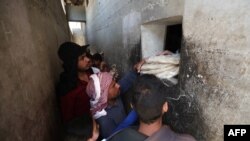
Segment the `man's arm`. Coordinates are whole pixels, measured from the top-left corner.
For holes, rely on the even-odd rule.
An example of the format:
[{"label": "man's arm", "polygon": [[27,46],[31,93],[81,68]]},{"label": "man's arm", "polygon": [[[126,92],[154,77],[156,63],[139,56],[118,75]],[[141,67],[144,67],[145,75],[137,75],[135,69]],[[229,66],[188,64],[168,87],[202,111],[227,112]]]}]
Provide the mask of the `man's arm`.
[{"label": "man's arm", "polygon": [[129,88],[130,88],[137,77],[137,75],[138,75],[136,71],[131,71],[129,72],[118,81],[118,83],[120,86],[120,93],[123,94],[127,92]]},{"label": "man's arm", "polygon": [[130,88],[137,77],[138,76],[141,69],[141,67],[145,62],[144,58],[143,60],[142,60],[136,64],[134,66],[133,70],[128,72],[128,73],[119,80],[118,83],[120,86],[120,90],[121,94],[122,94],[126,93],[129,88]]}]

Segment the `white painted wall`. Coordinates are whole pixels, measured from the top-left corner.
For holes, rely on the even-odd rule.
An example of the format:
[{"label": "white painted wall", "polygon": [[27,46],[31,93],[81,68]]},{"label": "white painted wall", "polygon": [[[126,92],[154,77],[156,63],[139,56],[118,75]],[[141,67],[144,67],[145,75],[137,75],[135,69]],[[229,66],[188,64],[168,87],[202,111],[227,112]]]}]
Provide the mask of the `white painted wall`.
[{"label": "white painted wall", "polygon": [[152,56],[158,53],[163,51],[164,49],[164,45],[166,33],[166,25],[162,24],[146,24],[141,26],[141,34],[142,52],[142,58],[144,58]]}]

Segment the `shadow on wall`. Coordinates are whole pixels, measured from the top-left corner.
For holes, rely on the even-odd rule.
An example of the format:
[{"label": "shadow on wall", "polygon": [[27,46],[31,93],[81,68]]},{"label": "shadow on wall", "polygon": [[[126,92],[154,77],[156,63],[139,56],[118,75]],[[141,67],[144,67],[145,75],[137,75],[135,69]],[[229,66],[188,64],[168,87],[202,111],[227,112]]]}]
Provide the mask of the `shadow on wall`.
[{"label": "shadow on wall", "polygon": [[169,99],[167,100],[169,104],[169,112],[163,116],[163,123],[168,125],[175,131],[179,133],[187,133],[193,135],[196,139],[200,141],[204,140],[203,133],[205,127],[203,126],[206,125],[202,122],[204,121],[200,115],[201,111],[198,104],[194,98],[193,98],[189,95],[182,92],[177,92],[181,89],[177,88],[180,86],[175,86],[166,91],[166,94],[171,94],[166,97],[171,97],[166,99]]},{"label": "shadow on wall", "polygon": [[187,79],[186,74],[190,74],[189,79],[191,75],[195,75],[196,72],[194,72],[190,73],[189,68],[192,68],[192,70],[196,70],[197,66],[195,62],[193,62],[191,56],[187,54],[186,48],[189,48],[187,44],[184,42],[182,42],[181,53],[180,71],[179,78],[179,84],[170,89],[169,92],[171,94],[169,99],[168,100],[170,104],[170,110],[169,114],[165,115],[164,122],[171,126],[176,132],[184,133],[188,133],[192,135],[197,139],[195,140],[203,141],[205,140],[206,132],[208,128],[204,122],[205,121],[203,117],[203,112],[198,102],[197,96],[191,92],[190,92],[184,88],[185,84],[187,83]]},{"label": "shadow on wall", "polygon": [[141,56],[141,40],[139,40],[139,42],[137,44],[131,45],[132,50],[131,48],[129,56],[129,62],[130,64],[128,65],[132,66],[138,62],[142,59]]}]

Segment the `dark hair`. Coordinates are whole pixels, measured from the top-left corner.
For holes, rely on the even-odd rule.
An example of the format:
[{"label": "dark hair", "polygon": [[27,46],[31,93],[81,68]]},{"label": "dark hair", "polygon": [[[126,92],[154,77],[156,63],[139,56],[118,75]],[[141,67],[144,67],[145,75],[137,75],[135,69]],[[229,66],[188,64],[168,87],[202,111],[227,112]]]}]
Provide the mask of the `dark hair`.
[{"label": "dark hair", "polygon": [[63,66],[62,64],[64,71],[60,74],[60,78],[59,83],[58,83],[56,88],[57,94],[61,96],[66,94],[70,91],[76,87],[78,78],[77,72],[78,72],[77,64],[78,62],[78,57],[84,54],[86,56],[91,59],[91,55],[86,51],[87,47],[88,46],[82,46],[82,47],[75,43],[71,42],[66,42],[62,44],[61,44],[59,48],[58,53],[59,58],[63,61]]},{"label": "dark hair", "polygon": [[156,76],[148,74],[144,74],[144,75],[139,76],[134,85],[132,91],[133,94],[132,103],[135,109],[138,114],[140,120],[145,123],[149,124],[154,122],[156,120],[162,116],[162,108],[164,104],[166,101],[164,97],[164,91],[165,85]]},{"label": "dark hair", "polygon": [[103,58],[101,54],[99,53],[95,53],[93,56],[93,60],[99,61],[103,61]]}]

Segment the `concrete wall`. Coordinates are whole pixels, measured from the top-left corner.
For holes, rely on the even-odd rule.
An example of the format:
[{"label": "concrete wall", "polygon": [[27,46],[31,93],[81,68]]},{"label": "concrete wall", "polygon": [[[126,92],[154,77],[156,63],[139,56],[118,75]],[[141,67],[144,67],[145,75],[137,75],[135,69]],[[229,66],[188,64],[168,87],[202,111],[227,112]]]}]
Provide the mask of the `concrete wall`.
[{"label": "concrete wall", "polygon": [[141,56],[141,28],[140,30],[141,25],[149,22],[176,16],[181,16],[183,12],[184,0],[104,0],[91,0],[86,8],[87,26],[87,38],[89,44],[97,47],[97,51],[103,51],[107,61],[112,64],[113,63],[117,64],[118,69],[123,72],[130,69],[131,65],[138,61]]},{"label": "concrete wall", "polygon": [[163,51],[164,50],[164,46],[166,31],[166,25],[162,24],[147,24],[142,26],[141,27],[141,42],[142,58],[144,58],[152,56],[158,53]]},{"label": "concrete wall", "polygon": [[106,58],[109,62],[118,64],[119,69],[123,72],[128,69],[134,62],[140,58],[141,50],[141,25],[143,24],[163,22],[165,24],[169,24],[167,20],[176,17],[183,18],[183,44],[181,52],[181,63],[179,79],[179,84],[175,90],[177,94],[176,109],[182,111],[182,113],[176,113],[176,118],[172,120],[171,125],[176,131],[192,133],[198,141],[223,141],[223,124],[250,124],[250,98],[248,93],[250,89],[249,69],[250,35],[250,1],[246,0],[222,0],[218,1],[214,0],[187,0],[185,2],[181,0],[110,0],[105,1],[99,0],[93,0],[89,2],[87,9],[87,35],[89,43],[97,47],[97,50],[104,51]]},{"label": "concrete wall", "polygon": [[183,18],[184,44],[182,51],[181,80],[181,89],[182,94],[190,97],[197,102],[193,110],[197,113],[192,126],[193,128],[193,132],[199,140],[214,141],[223,141],[223,124],[250,124],[250,105],[249,88],[250,82],[249,71],[250,59],[249,54],[250,50],[249,45],[250,47],[250,1],[246,0],[240,0],[236,1],[232,0],[222,0],[218,1],[214,0],[186,0],[185,5],[185,10]]},{"label": "concrete wall", "polygon": [[64,16],[60,1],[52,0],[11,0],[1,0],[0,9],[0,40],[1,44],[0,49],[0,129],[0,141],[41,141],[58,140],[58,113],[54,90],[54,85],[59,74],[60,62],[57,56],[57,50],[59,45],[63,42],[69,39],[69,33],[65,15]]}]

